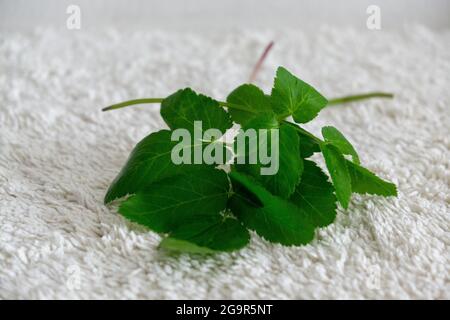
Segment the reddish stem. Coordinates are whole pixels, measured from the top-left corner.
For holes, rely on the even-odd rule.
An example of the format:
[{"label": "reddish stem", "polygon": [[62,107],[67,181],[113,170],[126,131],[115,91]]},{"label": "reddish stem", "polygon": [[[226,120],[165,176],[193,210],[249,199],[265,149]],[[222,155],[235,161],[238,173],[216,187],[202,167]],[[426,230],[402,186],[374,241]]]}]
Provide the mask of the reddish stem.
[{"label": "reddish stem", "polygon": [[250,83],[254,82],[258,73],[260,70],[263,63],[272,47],[273,47],[274,43],[272,40],[266,47],[259,59],[254,67],[250,77],[249,80]]}]

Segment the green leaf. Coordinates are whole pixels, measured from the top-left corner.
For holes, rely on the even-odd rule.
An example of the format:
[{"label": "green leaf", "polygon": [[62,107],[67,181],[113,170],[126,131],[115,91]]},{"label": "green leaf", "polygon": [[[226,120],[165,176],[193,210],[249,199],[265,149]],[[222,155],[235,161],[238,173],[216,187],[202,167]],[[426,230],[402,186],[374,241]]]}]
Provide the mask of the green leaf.
[{"label": "green leaf", "polygon": [[283,67],[279,67],[277,71],[273,89],[271,94],[272,100],[272,106],[275,113],[281,117],[287,117],[291,114],[296,123],[305,123],[315,118],[322,109],[327,105],[328,101],[317,91],[313,87],[299,79],[293,75]]},{"label": "green leaf", "polygon": [[322,152],[336,192],[336,196],[339,201],[344,208],[348,208],[348,204],[351,196],[352,189],[351,184],[351,180],[346,163],[347,161],[342,154],[339,149],[333,145],[326,143],[322,143],[321,148]]},{"label": "green leaf", "polygon": [[346,155],[351,155],[354,162],[358,164],[360,163],[359,157],[356,151],[349,141],[345,137],[340,131],[334,127],[330,126],[326,126],[322,128],[322,135],[326,141],[332,144],[340,150],[340,152]]},{"label": "green leaf", "polygon": [[178,142],[171,142],[171,131],[166,130],[162,130],[151,134],[146,137],[138,143],[131,153],[125,165],[122,169],[109,188],[105,197],[105,203],[124,196],[128,194],[133,194],[143,189],[158,180],[179,174],[197,166],[175,165],[171,160],[171,153],[172,149]]},{"label": "green leaf", "polygon": [[137,193],[129,198],[120,205],[119,212],[124,216],[132,221],[142,224],[157,232],[171,232],[177,229],[184,219],[189,219],[192,215],[200,213],[211,215],[216,215],[226,208],[229,190],[229,183],[225,171],[215,169],[208,167],[203,167],[190,174],[184,174],[162,180],[153,184],[144,190]]},{"label": "green leaf", "polygon": [[215,250],[204,247],[199,246],[189,241],[176,239],[169,236],[162,239],[159,245],[160,248],[175,251],[186,253],[190,253],[209,254],[216,253],[216,251]]},{"label": "green leaf", "polygon": [[[269,130],[266,135],[258,136],[257,142],[258,147],[255,149],[247,145],[245,157],[245,164],[237,164],[233,167],[238,171],[246,173],[252,176],[262,183],[269,191],[276,195],[287,198],[294,192],[296,186],[299,182],[303,171],[303,161],[300,156],[299,137],[295,129],[287,125],[283,124],[277,129],[272,130],[278,130],[279,137],[278,142],[278,153],[274,145],[278,141],[272,141]],[[261,175],[261,168],[270,166],[271,164],[263,165],[258,157],[258,164],[250,164],[249,160],[252,154],[258,155],[259,151],[267,145],[268,147],[268,154],[273,155],[272,162],[275,172],[275,161],[278,161],[278,169],[275,174],[269,175]],[[258,122],[252,128],[258,130],[266,123],[257,120],[261,118],[256,118],[246,126],[246,129],[255,122]],[[241,154],[237,152],[238,158]],[[266,115],[261,116],[266,118]]]},{"label": "green leaf", "polygon": [[250,176],[235,171],[230,173],[230,176],[235,194],[230,199],[229,206],[238,219],[248,228],[257,232],[257,234],[269,241],[283,244],[284,245],[296,245],[305,244],[311,241],[314,235],[314,227],[309,219],[296,205],[281,198],[273,195],[269,192]]},{"label": "green leaf", "polygon": [[245,111],[237,109],[229,108],[229,112],[234,122],[238,123],[242,125],[247,125],[248,121],[257,116],[261,114],[273,113],[270,102],[270,97],[266,96],[262,90],[256,86],[251,84],[245,84],[240,86],[234,90],[228,95],[227,100],[228,103],[234,104],[242,106],[251,111]]},{"label": "green leaf", "polygon": [[183,252],[200,253],[212,253],[220,251],[231,251],[239,249],[245,246],[249,241],[250,236],[248,231],[242,225],[239,221],[231,217],[225,217],[221,215],[198,214],[194,214],[182,219],[179,223],[178,227],[167,237],[162,240],[160,247],[171,250]]},{"label": "green leaf", "polygon": [[332,185],[328,180],[328,176],[313,162],[305,159],[304,164],[304,170],[300,184],[297,187],[290,200],[297,205],[303,214],[309,216],[314,225],[321,227],[326,226],[332,223],[336,216],[336,198],[334,194],[334,189]]},{"label": "green leaf", "polygon": [[304,129],[302,130],[298,130],[303,128],[300,127],[300,126],[294,123],[286,121],[283,121],[283,124],[288,125],[292,127],[296,130],[299,137],[300,152],[301,158],[305,159],[313,155],[313,154],[321,151],[320,148],[319,143],[312,136],[307,134],[301,131],[305,131]]},{"label": "green leaf", "polygon": [[363,194],[371,194],[385,196],[397,196],[397,192],[395,184],[381,179],[367,169],[359,165],[347,160],[347,165],[348,169],[351,179],[352,191],[356,193]]},{"label": "green leaf", "polygon": [[261,129],[272,129],[279,128],[279,123],[276,117],[273,113],[263,113],[257,115],[251,119],[248,120],[245,125],[241,126],[243,130],[254,129],[256,130]]},{"label": "green leaf", "polygon": [[204,131],[211,128],[219,129],[223,133],[232,126],[232,122],[228,113],[221,107],[220,107],[218,102],[206,96],[200,94],[196,94],[193,90],[187,88],[178,91],[163,100],[161,104],[161,114],[166,123],[172,130],[180,128],[185,128],[192,132],[194,128],[194,121],[202,121],[202,128]]},{"label": "green leaf", "polygon": [[296,132],[299,136],[300,153],[302,158],[307,158],[311,156],[315,153],[320,152],[320,147],[318,143],[313,139],[309,136],[300,132]]}]

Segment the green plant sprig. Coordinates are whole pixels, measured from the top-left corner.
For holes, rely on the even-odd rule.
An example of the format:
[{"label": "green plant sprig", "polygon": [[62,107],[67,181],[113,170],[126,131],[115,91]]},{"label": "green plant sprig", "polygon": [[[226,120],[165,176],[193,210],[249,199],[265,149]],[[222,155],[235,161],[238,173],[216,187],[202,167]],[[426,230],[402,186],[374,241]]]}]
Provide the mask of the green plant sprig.
[{"label": "green plant sprig", "polygon": [[[127,218],[163,235],[160,247],[171,250],[195,253],[211,253],[236,250],[245,246],[250,240],[249,230],[253,230],[266,240],[285,245],[303,245],[313,240],[315,228],[327,226],[335,220],[337,203],[347,209],[352,193],[369,194],[384,196],[397,196],[396,185],[382,179],[360,165],[359,156],[354,148],[341,132],[330,126],[322,127],[322,140],[300,126],[314,119],[322,109],[327,106],[373,98],[393,98],[392,93],[376,92],[342,97],[328,100],[312,87],[282,67],[278,67],[271,95],[267,95],[259,88],[251,84],[241,85],[230,93],[225,101],[218,101],[197,93],[188,88],[180,90],[165,98],[146,98],[127,101],[104,108],[103,112],[146,103],[160,103],[162,117],[170,129],[152,133],[137,144],[124,167],[111,185],[105,197],[105,204],[122,197],[119,212]],[[235,122],[245,129],[279,129],[279,169],[276,174],[268,176],[260,174],[261,163],[251,164],[233,164],[228,172],[218,168],[218,164],[174,164],[171,160],[171,152],[177,143],[171,140],[172,130],[182,128],[192,131],[194,120],[208,124],[203,130],[215,128],[225,133]],[[331,180],[310,157],[316,153],[322,153]],[[206,148],[214,142],[193,142],[181,151],[200,146]],[[286,121],[291,115],[294,122]]]},{"label": "green plant sprig", "polygon": [[[392,93],[378,92],[371,92],[369,93],[340,97],[328,100],[327,106],[353,102],[363,100],[375,98],[388,98],[392,99],[394,97]],[[142,98],[140,99],[135,99],[126,101],[103,108],[102,111],[106,111],[115,110],[123,108],[134,105],[147,104],[155,104],[163,102],[164,98]],[[256,113],[256,111],[250,109],[243,106],[229,103],[222,101],[217,100],[220,106]]]}]

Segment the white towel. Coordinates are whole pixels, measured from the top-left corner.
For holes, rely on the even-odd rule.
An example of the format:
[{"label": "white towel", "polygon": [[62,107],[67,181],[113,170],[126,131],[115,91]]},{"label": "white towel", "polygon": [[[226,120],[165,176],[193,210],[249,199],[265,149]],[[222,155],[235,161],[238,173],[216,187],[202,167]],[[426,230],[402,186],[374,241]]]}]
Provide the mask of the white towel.
[{"label": "white towel", "polygon": [[[68,31],[40,30],[30,33],[0,33],[0,298],[160,298],[164,299],[255,298],[377,298],[450,298],[449,260],[450,228],[449,192],[450,170],[450,30],[436,32],[414,25],[398,32],[323,28],[311,34],[297,30],[231,32],[216,34],[181,34],[158,31]],[[272,39],[276,43],[256,82],[269,93],[277,66],[282,64],[328,97],[379,90],[395,93],[395,100],[373,100],[325,109],[308,128],[317,134],[323,125],[333,125],[344,133],[359,152],[363,165],[398,185],[399,197],[386,199],[373,196],[353,196],[348,210],[339,209],[335,223],[318,231],[314,242],[302,247],[285,247],[269,243],[253,234],[249,247],[237,252],[205,257],[186,255],[169,255],[156,249],[161,236],[128,222],[117,213],[117,208],[104,206],[102,200],[107,187],[124,163],[133,146],[148,133],[163,128],[158,105],[149,105],[103,113],[99,110],[109,104],[138,97],[163,97],[180,88],[188,86],[219,99],[248,79],[252,68],[263,48]]]}]

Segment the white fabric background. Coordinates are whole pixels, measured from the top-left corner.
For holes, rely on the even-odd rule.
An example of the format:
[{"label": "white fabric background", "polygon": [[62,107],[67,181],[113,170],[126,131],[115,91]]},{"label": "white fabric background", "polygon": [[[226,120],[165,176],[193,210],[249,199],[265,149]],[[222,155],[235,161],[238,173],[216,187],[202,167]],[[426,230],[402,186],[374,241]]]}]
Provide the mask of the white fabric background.
[{"label": "white fabric background", "polygon": [[[25,33],[0,33],[0,298],[246,298],[450,298],[449,259],[450,104],[450,31],[435,32],[416,26],[393,32],[322,28],[313,33],[286,30],[278,32],[253,31],[203,35],[150,31],[62,31],[42,30]],[[206,257],[167,254],[156,249],[160,236],[129,223],[116,213],[116,208],[103,206],[102,200],[108,185],[124,163],[133,146],[148,133],[163,128],[157,104],[106,113],[99,112],[103,106],[131,98],[167,95],[185,85],[222,100],[232,88],[246,81],[253,65],[264,46],[273,39],[277,42],[258,79],[258,84],[269,92],[276,66],[283,65],[330,97],[374,90],[395,92],[395,100],[376,100],[326,109],[309,127],[315,134],[326,124],[335,125],[353,142],[365,166],[398,184],[399,197],[386,199],[372,196],[354,196],[348,211],[339,210],[336,223],[318,231],[315,241],[304,247],[285,247],[268,243],[253,235],[250,246],[238,252]]]}]

